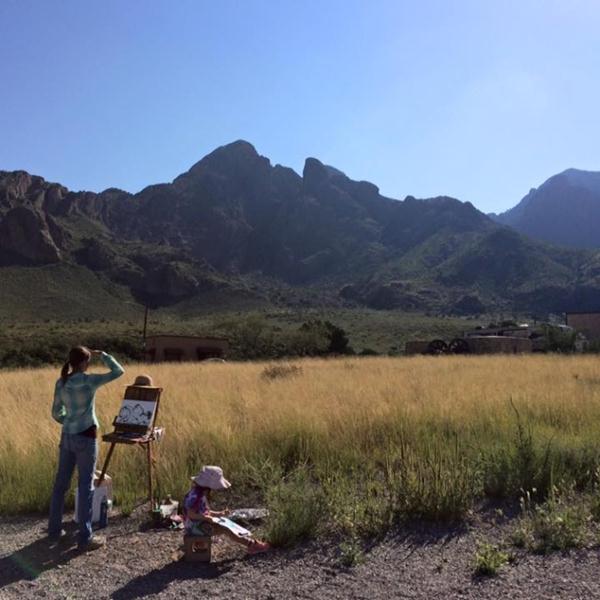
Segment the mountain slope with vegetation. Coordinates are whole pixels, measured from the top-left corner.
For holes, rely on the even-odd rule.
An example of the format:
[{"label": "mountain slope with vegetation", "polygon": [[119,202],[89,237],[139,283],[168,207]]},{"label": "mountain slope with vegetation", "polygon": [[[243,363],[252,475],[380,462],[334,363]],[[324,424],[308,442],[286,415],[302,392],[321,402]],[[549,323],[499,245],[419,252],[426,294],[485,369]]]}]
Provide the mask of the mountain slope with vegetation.
[{"label": "mountain slope with vegetation", "polygon": [[499,215],[489,215],[498,222],[511,227],[533,238],[555,244],[579,248],[600,248],[600,173],[573,169],[569,169],[550,178],[538,188],[533,189],[513,208]]},{"label": "mountain slope with vegetation", "polygon": [[209,298],[216,308],[226,303],[236,305],[362,307],[427,311],[438,314],[474,314],[496,311],[558,312],[570,308],[592,308],[600,303],[600,255],[583,251],[561,249],[533,241],[498,224],[469,204],[447,197],[418,200],[409,196],[403,202],[382,196],[374,184],[355,180],[313,158],[307,158],[302,175],[260,156],[249,142],[239,141],[216,149],[171,183],[150,186],[135,195],[113,188],[100,193],[75,192],[22,171],[0,173],[0,277],[12,281],[9,293],[0,298],[0,314],[20,309],[20,297],[27,297],[27,306],[40,315],[52,315],[54,297],[67,292],[54,282],[55,296],[36,291],[32,281],[54,280],[50,274],[60,273],[59,281],[70,281],[67,289],[78,289],[74,311],[99,297],[106,307],[121,306],[185,307],[185,311]]}]

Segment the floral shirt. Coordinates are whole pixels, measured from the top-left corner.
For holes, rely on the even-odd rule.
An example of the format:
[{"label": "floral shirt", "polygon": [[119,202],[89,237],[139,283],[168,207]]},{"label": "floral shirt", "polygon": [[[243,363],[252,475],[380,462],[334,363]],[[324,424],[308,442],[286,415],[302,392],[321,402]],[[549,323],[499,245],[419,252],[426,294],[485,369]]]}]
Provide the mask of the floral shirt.
[{"label": "floral shirt", "polygon": [[204,514],[208,513],[210,509],[206,495],[206,490],[198,486],[194,485],[186,495],[183,502],[183,506],[184,526],[187,531],[191,531],[198,522],[190,518],[189,511],[201,514]]}]

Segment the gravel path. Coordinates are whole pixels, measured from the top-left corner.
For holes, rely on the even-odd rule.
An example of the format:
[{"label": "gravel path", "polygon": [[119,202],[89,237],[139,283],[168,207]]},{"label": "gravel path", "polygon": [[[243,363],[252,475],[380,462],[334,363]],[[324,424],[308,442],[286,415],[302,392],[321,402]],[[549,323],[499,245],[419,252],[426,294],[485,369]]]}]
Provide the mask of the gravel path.
[{"label": "gravel path", "polygon": [[600,548],[596,547],[566,554],[556,554],[546,557],[521,554],[495,578],[473,577],[472,561],[477,540],[498,541],[506,532],[506,527],[484,519],[461,529],[422,526],[396,532],[367,552],[363,563],[351,570],[339,566],[336,546],[311,544],[289,551],[274,550],[267,555],[248,557],[224,540],[215,543],[213,563],[207,565],[186,563],[178,559],[182,536],[180,532],[144,529],[139,518],[113,519],[106,532],[108,547],[86,554],[78,554],[69,540],[53,551],[44,539],[45,520],[36,517],[2,517],[0,521],[0,599],[48,598],[53,599],[106,598],[125,600],[141,598],[315,598],[332,599],[361,598],[372,600],[396,598],[450,599],[459,598],[512,599],[581,599],[600,598]]}]

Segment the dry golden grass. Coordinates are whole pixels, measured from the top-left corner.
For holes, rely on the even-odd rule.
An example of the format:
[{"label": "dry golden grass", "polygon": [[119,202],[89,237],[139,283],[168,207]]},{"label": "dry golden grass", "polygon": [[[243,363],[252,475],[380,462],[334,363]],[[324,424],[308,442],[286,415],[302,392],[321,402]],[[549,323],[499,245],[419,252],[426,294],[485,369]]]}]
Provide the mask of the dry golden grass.
[{"label": "dry golden grass", "polygon": [[[164,390],[158,421],[167,431],[159,446],[159,491],[180,494],[187,488],[187,478],[204,464],[221,464],[239,491],[265,496],[282,479],[303,468],[312,483],[319,483],[331,504],[341,493],[365,499],[366,481],[382,487],[372,497],[386,496],[390,510],[433,517],[454,516],[483,493],[505,496],[517,492],[520,486],[549,485],[552,478],[569,478],[579,485],[591,483],[600,453],[600,377],[595,356],[495,356],[473,357],[358,358],[292,361],[296,371],[281,363],[211,364],[162,364],[130,367],[122,378],[100,390],[96,400],[97,414],[106,432],[118,410],[124,386],[142,372],[148,372]],[[0,441],[0,511],[46,509],[55,468],[60,427],[50,418],[53,384],[58,375],[55,369],[0,371],[0,422],[4,431]],[[126,506],[145,493],[142,451],[129,447],[118,447],[111,468],[118,500]],[[358,512],[356,501],[348,511]],[[102,444],[101,461],[107,444]]]}]

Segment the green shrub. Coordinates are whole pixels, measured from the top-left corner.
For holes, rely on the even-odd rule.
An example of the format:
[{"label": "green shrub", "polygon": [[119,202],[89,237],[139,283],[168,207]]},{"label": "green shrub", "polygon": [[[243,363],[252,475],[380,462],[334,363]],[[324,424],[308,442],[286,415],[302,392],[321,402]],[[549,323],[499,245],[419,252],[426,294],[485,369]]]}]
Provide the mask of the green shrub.
[{"label": "green shrub", "polygon": [[502,550],[498,546],[481,541],[478,545],[475,555],[475,561],[474,570],[476,575],[485,576],[495,576],[498,572],[500,568],[509,562],[510,557],[508,553]]},{"label": "green shrub", "polygon": [[481,475],[477,466],[467,459],[457,441],[451,446],[440,445],[426,446],[413,450],[403,449],[392,469],[388,471],[388,483],[394,494],[394,510],[397,518],[417,518],[433,521],[451,521],[460,520],[471,508],[475,499],[481,496],[482,488]]},{"label": "green shrub", "polygon": [[585,498],[577,497],[571,489],[566,492],[562,492],[555,486],[551,491],[550,497],[543,504],[536,504],[531,501],[531,497],[528,493],[521,499],[522,516],[513,536],[513,541],[535,552],[544,554],[554,551],[581,547],[585,544],[587,525],[590,518],[585,505]]},{"label": "green shrub", "polygon": [[360,356],[378,356],[379,354],[380,353],[371,348],[363,348],[359,353]]},{"label": "green shrub", "polygon": [[510,537],[512,543],[515,547],[522,548],[526,548],[530,545],[531,539],[531,533],[530,528],[522,520],[517,526],[512,533]]},{"label": "green shrub", "polygon": [[594,522],[599,523],[600,521],[600,495],[596,489],[590,499],[590,509],[591,517]]},{"label": "green shrub", "polygon": [[577,335],[575,331],[564,331],[560,328],[549,324],[543,327],[545,339],[545,350],[553,352],[573,352],[575,348],[576,335]]},{"label": "green shrub", "polygon": [[354,567],[363,562],[364,558],[364,553],[359,539],[355,536],[352,536],[348,539],[340,544],[340,550],[339,561],[342,566],[350,568]]},{"label": "green shrub", "polygon": [[312,355],[332,353],[330,354],[344,354],[353,353],[353,351],[349,346],[349,340],[345,331],[341,328],[328,321],[316,320],[312,320],[302,324],[299,329],[299,333],[304,334],[308,340],[312,338],[320,341],[314,343],[314,350],[310,350],[304,354]]},{"label": "green shrub", "polygon": [[322,479],[324,498],[331,525],[338,534],[351,537],[349,539],[375,537],[385,533],[391,526],[394,514],[393,497],[381,474],[375,471],[367,477],[359,471],[347,473],[342,466],[338,466],[337,471]]},{"label": "green shrub", "polygon": [[311,482],[305,469],[301,468],[279,483],[271,487],[267,495],[267,501],[269,512],[269,517],[267,521],[267,537],[272,545],[282,547],[290,547],[298,543],[312,538],[316,535],[319,526],[324,519],[323,508],[323,499],[318,487]]},{"label": "green shrub", "polygon": [[489,496],[502,498],[511,497],[515,498],[525,490],[536,490],[535,495],[542,499],[546,497],[552,485],[554,464],[553,448],[550,442],[543,444],[534,437],[533,430],[530,423],[525,423],[511,398],[510,401],[516,420],[515,434],[510,445],[498,446],[493,446],[481,454],[479,466],[482,472],[484,492]]}]

